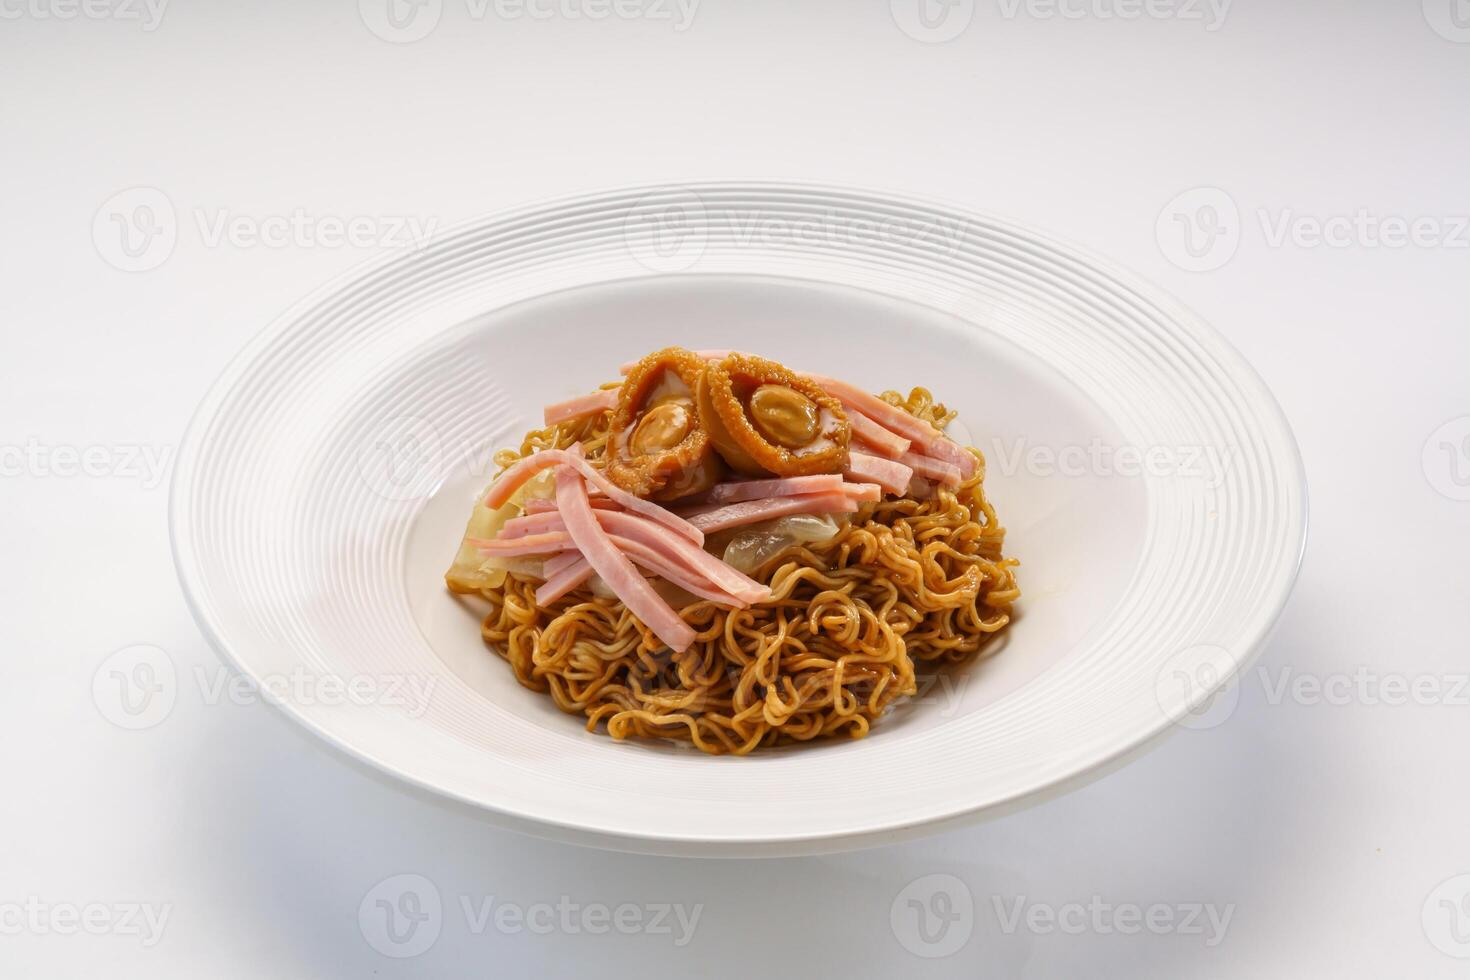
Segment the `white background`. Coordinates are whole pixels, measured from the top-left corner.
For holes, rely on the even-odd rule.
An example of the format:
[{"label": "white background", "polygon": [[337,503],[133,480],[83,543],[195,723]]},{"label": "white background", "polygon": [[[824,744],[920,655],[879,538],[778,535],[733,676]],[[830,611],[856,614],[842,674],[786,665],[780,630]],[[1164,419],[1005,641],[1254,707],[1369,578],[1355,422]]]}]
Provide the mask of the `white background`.
[{"label": "white background", "polygon": [[[429,0],[420,41],[387,40],[382,0],[236,3],[172,0],[156,23],[141,3],[0,0],[0,556],[4,674],[0,700],[0,972],[9,977],[275,977],[787,975],[1009,977],[1463,976],[1470,967],[1470,902],[1453,918],[1470,872],[1470,714],[1466,551],[1470,360],[1470,182],[1470,8],[1461,0],[1238,2],[1226,8],[1155,0],[1135,19],[1128,0],[1063,0],[1064,18],[1043,1],[961,0],[927,33],[904,0],[815,3],[701,1],[691,13],[634,0],[600,21],[579,7],[484,8],[467,0]],[[1301,580],[1279,628],[1220,725],[1178,734],[1141,761],[1081,791],[999,820],[908,845],[821,859],[721,862],[645,858],[570,848],[510,834],[350,763],[262,704],[209,703],[219,664],[184,609],[168,552],[166,477],[131,459],[171,454],[198,399],[235,350],[291,301],[380,249],[212,240],[217,219],[366,218],[385,236],[395,215],[444,225],[499,208],[618,184],[743,177],[819,180],[929,195],[1018,218],[1106,253],[1157,281],[1204,315],[1261,371],[1295,426],[1311,480],[1313,529]],[[493,902],[701,906],[693,936],[578,932],[474,929],[460,905]],[[114,725],[93,698],[93,676],[112,652],[137,643],[160,647],[178,671],[178,698],[165,718],[138,732]],[[360,926],[359,905],[381,880],[422,874],[443,899],[437,941],[416,958],[383,957]],[[135,186],[162,191],[176,218],[177,241],[153,269],[120,271],[108,200]],[[1119,934],[1108,912],[1065,931],[1008,921],[1017,904],[1037,917],[1075,903],[1164,907],[1177,917],[1166,934]],[[119,919],[65,936],[65,907],[166,907],[162,937],[139,935]],[[933,888],[974,909],[928,946],[907,898],[936,913]],[[1177,928],[1191,902],[1231,916],[1223,936]],[[1387,248],[1395,219],[1420,219],[1420,242]],[[1396,704],[1395,678],[1438,692]],[[1336,217],[1337,243],[1313,243],[1311,226]],[[92,448],[90,474],[72,472],[67,453]],[[1289,683],[1327,682],[1333,700]],[[1183,249],[1190,221],[1199,260]]]}]

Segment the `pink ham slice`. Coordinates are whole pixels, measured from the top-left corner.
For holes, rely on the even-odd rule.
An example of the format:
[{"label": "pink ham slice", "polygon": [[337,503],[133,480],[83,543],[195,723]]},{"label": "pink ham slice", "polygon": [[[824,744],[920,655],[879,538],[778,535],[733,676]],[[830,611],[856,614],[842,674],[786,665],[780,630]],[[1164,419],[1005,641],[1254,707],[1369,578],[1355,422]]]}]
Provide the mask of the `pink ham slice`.
[{"label": "pink ham slice", "polygon": [[853,497],[839,490],[834,492],[771,498],[738,502],[691,516],[690,521],[708,533],[793,514],[813,514],[851,512],[857,509],[857,504]]},{"label": "pink ham slice", "polygon": [[[525,514],[534,514],[550,512],[554,513],[557,509],[554,500],[550,498],[536,498],[527,501],[523,509]],[[598,509],[616,509],[618,505],[610,499],[602,495],[593,496],[589,494],[591,506]]]},{"label": "pink ham slice", "polygon": [[597,511],[599,519],[611,533],[642,542],[659,552],[679,559],[679,564],[696,572],[713,584],[744,602],[753,603],[769,600],[769,588],[755,581],[702,549],[691,544],[688,540],[636,515],[614,511]]},{"label": "pink ham slice", "polygon": [[538,536],[546,533],[564,529],[559,511],[543,511],[508,520],[502,527],[496,541],[516,540],[529,536]]},{"label": "pink ham slice", "polygon": [[837,474],[735,481],[718,484],[699,499],[703,504],[725,504],[771,497],[830,491],[841,489],[843,485],[842,477]]},{"label": "pink ham slice", "polygon": [[551,554],[575,547],[574,543],[567,534],[564,527],[559,523],[554,528],[535,533],[508,536],[503,534],[492,540],[467,539],[470,544],[485,554],[500,557],[516,557],[540,554]]},{"label": "pink ham slice", "polygon": [[[626,512],[599,509],[594,511],[595,518],[616,542],[630,542],[641,546],[648,553],[665,560],[671,566],[729,596],[723,601],[744,605],[769,599],[769,589],[663,527]],[[574,546],[569,537],[565,537],[565,523],[558,513],[542,513],[512,519],[505,524],[499,537],[493,542],[471,541],[488,553],[506,556],[546,553]],[[546,573],[549,577],[560,567],[555,558],[549,560]],[[701,595],[679,579],[670,578],[690,591]],[[536,542],[529,546],[519,545],[525,541]]]},{"label": "pink ham slice", "polygon": [[544,577],[547,579],[569,566],[584,560],[579,552],[571,549],[545,559],[543,570]]},{"label": "pink ham slice", "polygon": [[537,589],[534,596],[537,604],[543,606],[548,605],[584,584],[595,573],[590,564],[579,552],[565,552],[573,558],[554,571],[547,570],[545,581]]},{"label": "pink ham slice", "polygon": [[[644,545],[613,534],[612,541],[638,565],[656,574],[694,596],[722,605],[746,609],[748,605],[693,575],[676,567]],[[565,560],[554,569],[548,560],[545,581],[535,592],[535,601],[542,606],[555,601],[586,582],[595,572],[580,552],[568,551],[557,557]]]},{"label": "pink ham slice", "polygon": [[[556,472],[556,497],[559,510],[568,534],[591,566],[629,611],[653,632],[655,636],[675,652],[685,651],[694,641],[696,633],[655,591],[626,555],[621,552],[601,525],[589,501],[583,476],[574,466],[562,466]],[[570,454],[562,454],[580,463],[580,458]]]},{"label": "pink ham slice", "polygon": [[717,587],[699,575],[678,564],[677,560],[664,555],[641,542],[617,535],[611,535],[613,542],[636,563],[694,595],[719,604],[739,608],[747,608],[750,603],[736,597]]},{"label": "pink ham slice", "polygon": [[875,483],[850,483],[843,484],[842,491],[856,502],[875,502],[881,500],[883,492],[881,486]]},{"label": "pink ham slice", "polygon": [[882,426],[910,440],[923,454],[955,465],[966,479],[975,473],[976,464],[973,456],[926,422],[849,383],[819,375],[809,374],[808,378],[820,385],[847,406],[871,418]]},{"label": "pink ham slice", "polygon": [[897,459],[910,449],[911,441],[884,427],[868,416],[850,407],[847,412],[853,436],[864,443],[875,452],[890,459]]},{"label": "pink ham slice", "polygon": [[946,461],[910,452],[900,457],[899,462],[912,469],[915,474],[941,483],[948,486],[958,486],[963,480],[962,474],[959,468]]},{"label": "pink ham slice", "polygon": [[879,456],[853,450],[849,452],[848,464],[844,471],[847,476],[859,481],[876,483],[885,491],[901,496],[906,492],[913,475],[913,470],[905,464]]},{"label": "pink ham slice", "polygon": [[565,465],[574,469],[586,480],[600,489],[615,502],[660,524],[698,545],[703,544],[703,533],[684,520],[658,504],[638,498],[614,484],[582,458],[580,443],[573,450],[545,449],[519,460],[505,471],[490,488],[485,499],[486,506],[492,509],[502,507],[518,489],[539,472],[552,466]]},{"label": "pink ham slice", "polygon": [[[695,596],[723,605],[746,609],[749,604],[717,588],[697,575],[679,567],[642,543],[611,534],[612,542],[636,563]],[[580,551],[569,550],[552,557],[545,563],[543,584],[536,589],[535,598],[538,605],[548,605],[584,584],[595,572]]]},{"label": "pink ham slice", "polygon": [[617,404],[619,388],[605,389],[544,407],[544,423],[549,426],[573,419],[613,409]]}]

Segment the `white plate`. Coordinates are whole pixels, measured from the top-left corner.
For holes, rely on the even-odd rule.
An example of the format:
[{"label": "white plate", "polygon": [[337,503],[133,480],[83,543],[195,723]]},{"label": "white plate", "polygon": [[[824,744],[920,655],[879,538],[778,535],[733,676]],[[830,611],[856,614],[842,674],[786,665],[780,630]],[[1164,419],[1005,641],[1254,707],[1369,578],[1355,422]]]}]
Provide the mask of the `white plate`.
[{"label": "white plate", "polygon": [[[1219,336],[1168,297],[1109,264],[1007,221],[907,199],[805,186],[713,184],[607,193],[501,215],[466,226],[311,296],[267,330],[229,368],[198,411],[179,459],[171,511],[176,562],[194,613],[211,641],[307,727],[386,772],[478,806],[501,824],[560,839],[640,851],[703,855],[804,853],[883,843],[1028,801],[1120,762],[1172,727],[1215,723],[1231,702],[1210,696],[1248,661],[1283,606],[1298,568],[1307,519],[1302,467],[1289,428],[1262,382]],[[1022,613],[998,653],[885,717],[869,737],[719,759],[669,745],[613,742],[514,682],[509,666],[481,645],[477,607],[448,595],[441,582],[474,496],[491,476],[490,453],[538,422],[540,405],[589,390],[625,361],[667,344],[749,349],[878,389],[924,384],[961,411],[959,434],[988,455],[987,486],[1009,531],[1006,551],[1021,558]]]}]

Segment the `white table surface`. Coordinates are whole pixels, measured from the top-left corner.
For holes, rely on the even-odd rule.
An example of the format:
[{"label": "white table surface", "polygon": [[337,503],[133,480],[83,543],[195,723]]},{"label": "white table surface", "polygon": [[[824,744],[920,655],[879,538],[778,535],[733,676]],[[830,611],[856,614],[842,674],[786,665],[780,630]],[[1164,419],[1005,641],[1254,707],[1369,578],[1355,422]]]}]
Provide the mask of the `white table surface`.
[{"label": "white table surface", "polygon": [[[596,8],[428,0],[428,36],[397,44],[378,1],[167,2],[158,21],[141,0],[0,0],[0,629],[6,666],[0,700],[0,974],[6,977],[797,976],[1106,977],[1466,976],[1470,959],[1470,860],[1470,710],[1466,544],[1470,523],[1470,422],[1435,431],[1470,414],[1469,29],[1456,28],[1451,0],[1293,3],[1153,4],[1131,20],[1129,0],[1030,2],[959,0],[932,30],[887,4],[702,1],[682,31],[678,6],[630,0],[599,21]],[[1276,392],[1299,436],[1312,490],[1311,542],[1296,593],[1224,724],[1179,734],[1140,761],[1078,792],[991,822],[906,845],[825,858],[727,863],[639,857],[567,847],[511,834],[349,762],[270,708],[211,695],[220,666],[180,599],[168,543],[166,463],[195,405],[232,353],[292,300],[379,250],[292,239],[280,246],[212,238],[221,215],[248,229],[300,212],[307,220],[409,216],[442,224],[539,199],[622,184],[724,177],[800,178],[931,195],[1018,218],[1103,251],[1182,297],[1236,344]],[[93,692],[94,674],[113,652],[139,643],[162,648],[179,673],[177,701],[165,719],[136,732],[114,724]],[[373,947],[358,908],[380,881],[421,874],[443,901],[435,943],[416,957],[388,958]],[[156,268],[126,273],[105,260],[110,198],[135,186],[162,190],[177,216],[177,243]],[[578,909],[699,909],[693,930],[588,933]],[[1218,235],[1193,272],[1169,202],[1196,187],[1180,206],[1233,204]],[[921,934],[908,897],[937,914],[936,884],[973,911]],[[539,922],[537,931],[478,919],[490,898]],[[1393,218],[1419,222],[1419,241],[1392,248]],[[1129,919],[1153,911],[1157,934]],[[1316,221],[1340,244],[1313,242]]]}]

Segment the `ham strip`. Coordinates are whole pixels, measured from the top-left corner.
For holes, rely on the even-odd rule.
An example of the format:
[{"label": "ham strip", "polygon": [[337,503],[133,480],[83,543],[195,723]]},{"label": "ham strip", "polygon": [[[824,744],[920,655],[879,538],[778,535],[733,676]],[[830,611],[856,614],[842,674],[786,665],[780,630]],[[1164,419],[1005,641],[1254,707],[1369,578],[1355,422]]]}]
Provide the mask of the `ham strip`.
[{"label": "ham strip", "polygon": [[537,589],[534,595],[536,603],[541,606],[548,605],[585,583],[595,573],[590,564],[579,552],[572,551],[564,553],[574,558],[555,572],[547,571],[545,581]]},{"label": "ham strip", "polygon": [[611,410],[616,406],[619,392],[617,388],[605,389],[544,407],[544,422],[548,426],[584,416]]},{"label": "ham strip", "polygon": [[885,491],[899,495],[905,493],[912,478],[913,470],[903,463],[851,449],[849,453],[848,464],[844,471],[847,476],[856,480],[878,484]]},{"label": "ham strip", "polygon": [[[660,558],[686,575],[725,594],[727,604],[745,605],[769,599],[768,589],[706,552],[659,526],[627,512],[597,509],[593,511],[595,519],[620,545],[640,545],[644,554]],[[566,524],[559,513],[538,513],[508,520],[495,542],[470,542],[481,546],[490,545],[489,553],[505,556],[543,553],[574,546],[565,534]],[[549,560],[545,573],[550,578],[560,567],[557,557]],[[665,575],[694,594],[701,594],[680,579]],[[530,547],[519,544],[527,541],[535,542]]]},{"label": "ham strip", "polygon": [[493,540],[467,539],[468,543],[486,555],[501,557],[516,557],[543,554],[552,554],[574,548],[575,544],[567,534],[564,526],[559,521],[555,528],[541,533],[512,536],[502,535]]},{"label": "ham strip", "polygon": [[791,514],[812,514],[856,511],[856,501],[848,494],[840,490],[833,492],[771,498],[738,502],[692,516],[689,521],[707,532],[714,532]]},{"label": "ham strip", "polygon": [[860,440],[880,455],[895,460],[910,449],[911,441],[886,428],[868,416],[852,408],[848,408],[847,412],[853,436]]},{"label": "ham strip", "polygon": [[584,560],[579,551],[569,550],[547,558],[543,564],[543,577],[548,580],[558,572],[580,561]]},{"label": "ham strip", "polygon": [[871,418],[885,428],[907,438],[926,455],[949,463],[957,467],[965,478],[971,477],[976,469],[974,457],[928,423],[849,383],[809,373],[808,378],[821,386],[847,406]]},{"label": "ham strip", "polygon": [[734,481],[719,484],[712,488],[700,499],[700,503],[715,504],[725,504],[771,497],[830,491],[841,489],[844,482],[839,474]]},{"label": "ham strip", "polygon": [[[556,470],[556,497],[559,510],[568,534],[591,566],[623,604],[666,645],[676,652],[683,652],[693,643],[696,633],[657,593],[604,531],[589,501],[583,476],[575,467],[568,465]],[[563,453],[568,458],[586,466],[585,462],[574,455]]]},{"label": "ham strip", "polygon": [[614,511],[597,511],[598,519],[608,531],[623,537],[643,542],[663,554],[677,557],[681,566],[688,568],[716,586],[744,602],[753,603],[770,599],[769,588],[755,581],[687,540],[637,515]]},{"label": "ham strip", "polygon": [[509,519],[502,527],[496,540],[520,539],[529,536],[535,536],[559,530],[565,530],[558,511],[543,512]]},{"label": "ham strip", "polygon": [[881,499],[882,489],[878,484],[869,482],[847,482],[837,473],[778,479],[769,479],[734,481],[718,485],[697,499],[698,503],[678,509],[677,513],[688,519],[700,514],[710,513],[726,505],[739,502],[841,491],[858,501],[875,501]]},{"label": "ham strip", "polygon": [[675,585],[696,596],[722,605],[743,608],[748,607],[749,603],[732,595],[709,582],[699,575],[679,565],[676,560],[668,557],[641,542],[613,534],[610,539],[636,563]]},{"label": "ham strip", "polygon": [[958,486],[963,478],[959,468],[946,461],[910,452],[900,457],[899,462],[912,469],[915,474],[941,483],[947,486]]},{"label": "ham strip", "polygon": [[[612,534],[611,541],[636,563],[695,596],[726,606],[746,608],[749,604],[717,588],[699,576],[679,567],[644,544]],[[546,561],[544,583],[534,592],[537,605],[548,605],[584,584],[595,572],[580,551],[568,550]]]},{"label": "ham strip", "polygon": [[704,544],[702,532],[660,505],[638,498],[614,484],[582,458],[580,443],[573,450],[545,449],[519,460],[505,471],[490,488],[485,499],[485,505],[493,510],[503,506],[524,483],[543,470],[556,465],[566,465],[573,468],[587,481],[596,486],[615,502],[660,524],[698,545]]},{"label": "ham strip", "polygon": [[[549,498],[535,498],[526,502],[523,510],[525,514],[531,515],[549,512],[556,512],[557,508],[553,499]],[[617,504],[605,496],[589,494],[590,503],[595,508],[616,509]]]}]

